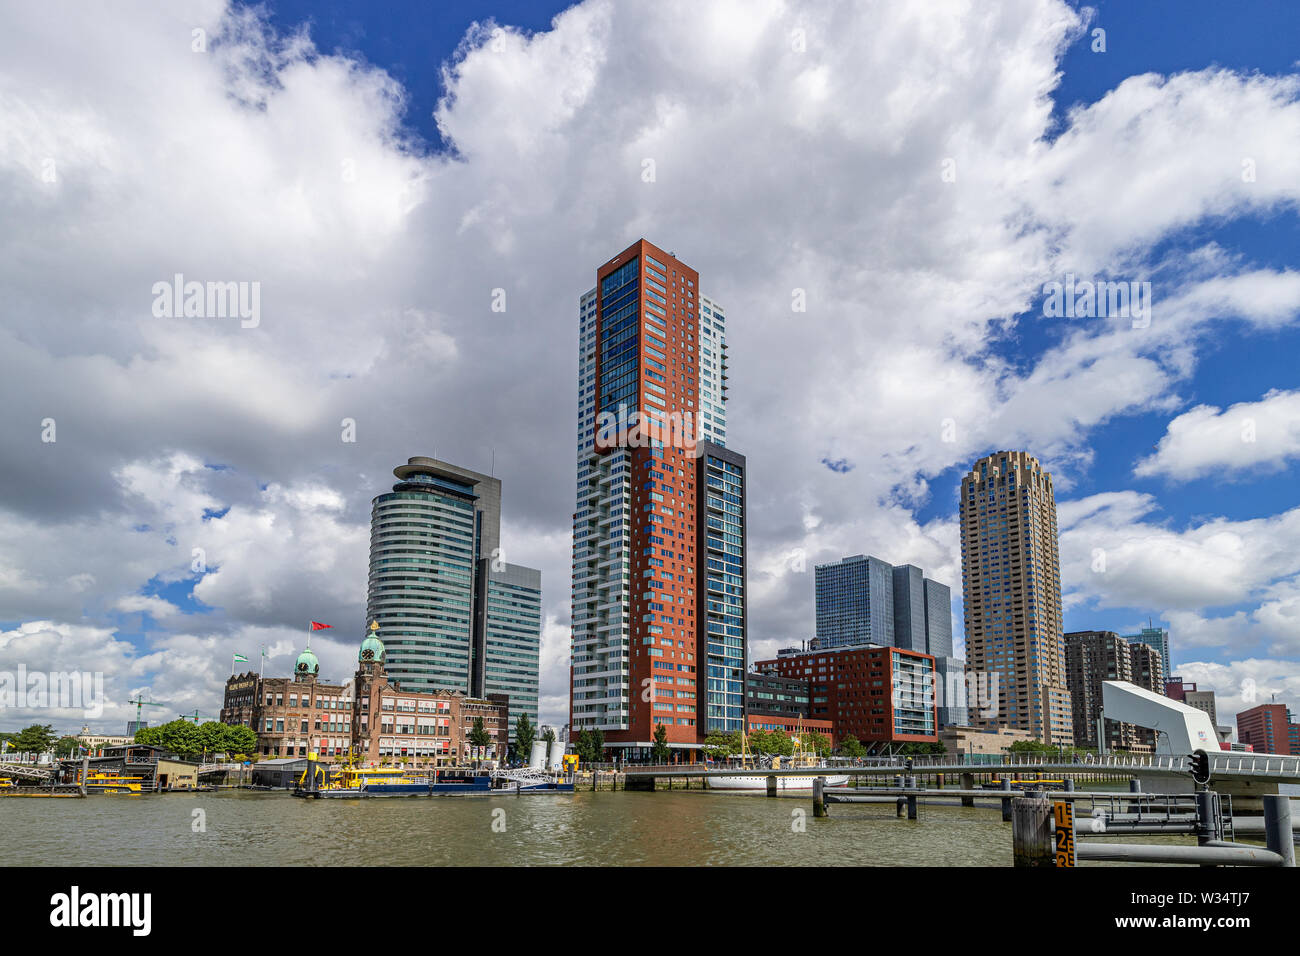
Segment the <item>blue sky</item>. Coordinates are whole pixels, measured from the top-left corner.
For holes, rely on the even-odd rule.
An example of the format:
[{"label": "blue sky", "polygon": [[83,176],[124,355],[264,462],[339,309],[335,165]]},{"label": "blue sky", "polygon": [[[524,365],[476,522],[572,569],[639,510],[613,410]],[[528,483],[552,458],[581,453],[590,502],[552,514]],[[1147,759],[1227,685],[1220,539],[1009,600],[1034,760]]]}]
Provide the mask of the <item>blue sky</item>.
[{"label": "blue sky", "polygon": [[[53,668],[88,661],[109,675],[115,698],[147,691],[185,711],[212,712],[231,653],[271,647],[270,668],[287,669],[309,618],[336,624],[312,641],[328,673],[347,674],[363,627],[368,503],[406,456],[431,453],[483,471],[494,458],[505,485],[504,540],[514,562],[543,569],[543,719],[566,711],[576,307],[598,264],[642,234],[700,269],[702,289],[727,305],[732,360],[728,442],[750,458],[752,656],[812,636],[812,574],[794,568],[861,552],[919,565],[953,585],[961,630],[955,496],[967,464],[993,449],[1023,446],[1058,474],[1067,628],[1134,628],[1151,616],[1172,626],[1175,664],[1237,707],[1247,678],[1300,706],[1300,516],[1294,491],[1300,459],[1300,355],[1298,9],[1293,3],[1101,2],[1089,13],[1048,0],[1019,0],[979,9],[719,0],[709,4],[280,2],[254,8],[193,1],[83,15],[82,28],[110,41],[89,46],[31,10],[1,40],[0,119],[19,135],[0,142],[0,215],[13,224],[0,275],[13,309],[0,323],[5,483],[0,489],[0,648]],[[153,281],[179,273],[261,281],[266,313],[257,329],[154,320],[142,306]],[[1041,285],[1066,273],[1154,282],[1151,332],[1044,316]],[[58,419],[59,442],[32,447],[30,422]],[[189,47],[195,23],[216,41],[200,56]],[[1243,417],[1259,423],[1258,443],[1234,439]],[[495,288],[511,296],[504,316],[484,310]],[[339,442],[341,419],[359,421],[356,444]],[[809,312],[791,315],[791,290],[806,290]],[[1239,167],[1258,161],[1258,182],[1244,187]],[[940,420],[957,422],[955,443],[938,439]],[[936,171],[950,158],[960,173],[946,185]],[[499,25],[499,47],[472,23]],[[1110,570],[1088,570],[1099,547]]]},{"label": "blue sky", "polygon": [[433,119],[434,108],[445,91],[440,68],[455,52],[473,23],[493,22],[531,32],[549,29],[553,17],[572,4],[528,0],[494,3],[466,2],[462,0],[441,0],[435,3],[401,2],[390,4],[360,4],[349,0],[299,1],[266,3],[272,22],[287,33],[307,23],[319,51],[359,57],[384,69],[402,84],[410,100],[403,122],[419,136],[424,147],[435,151],[446,147]]}]

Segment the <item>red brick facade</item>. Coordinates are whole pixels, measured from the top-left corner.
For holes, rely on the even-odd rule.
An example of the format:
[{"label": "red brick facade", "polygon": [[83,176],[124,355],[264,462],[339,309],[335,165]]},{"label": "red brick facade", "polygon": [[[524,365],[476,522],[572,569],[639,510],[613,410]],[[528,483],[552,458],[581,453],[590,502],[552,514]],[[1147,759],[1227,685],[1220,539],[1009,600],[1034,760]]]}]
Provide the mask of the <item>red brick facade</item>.
[{"label": "red brick facade", "polygon": [[[836,742],[851,734],[865,744],[938,743],[937,714],[934,695],[934,658],[929,654],[889,647],[861,646],[784,655],[755,665],[760,672],[772,672],[784,677],[805,679],[810,682],[812,719],[830,722]],[[913,696],[922,698],[916,705],[911,704]]]},{"label": "red brick facade", "polygon": [[[664,448],[631,447],[631,608],[630,713],[628,730],[605,732],[607,744],[650,741],[658,723],[664,723],[669,743],[693,744],[703,737],[703,636],[698,634],[697,595],[701,577],[698,566],[696,462],[689,449],[666,442]],[[692,423],[698,413],[699,372],[697,367],[698,273],[658,247],[641,239],[597,270],[597,290],[605,277],[635,257],[641,257],[641,276],[665,277],[661,323],[668,327],[665,335],[655,335],[643,321],[638,372],[638,407],[680,416],[688,412]],[[650,633],[644,619],[653,614],[662,620],[654,645],[642,644]],[[663,585],[661,599],[644,585],[646,571],[654,569]],[[648,534],[645,514],[659,512],[664,521]],[[597,364],[596,395],[601,395],[601,366]],[[648,364],[653,360],[668,371],[660,374]],[[672,648],[659,643],[661,638],[672,638]],[[653,348],[665,358],[656,359],[646,349]],[[598,331],[596,349],[601,354],[601,339]],[[654,694],[643,693],[654,681]],[[653,473],[655,488],[646,488]],[[661,513],[662,508],[672,509],[672,516]],[[646,262],[652,257],[663,269]]]}]

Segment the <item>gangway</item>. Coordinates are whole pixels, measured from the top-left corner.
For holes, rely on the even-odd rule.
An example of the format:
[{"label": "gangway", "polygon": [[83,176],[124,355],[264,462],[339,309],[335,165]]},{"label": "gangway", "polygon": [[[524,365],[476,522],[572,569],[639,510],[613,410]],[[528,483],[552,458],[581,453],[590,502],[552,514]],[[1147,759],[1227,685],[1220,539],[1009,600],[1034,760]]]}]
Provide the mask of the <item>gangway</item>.
[{"label": "gangway", "polygon": [[31,780],[48,780],[52,772],[47,768],[41,768],[34,765],[7,763],[0,763],[0,776],[6,776]]}]

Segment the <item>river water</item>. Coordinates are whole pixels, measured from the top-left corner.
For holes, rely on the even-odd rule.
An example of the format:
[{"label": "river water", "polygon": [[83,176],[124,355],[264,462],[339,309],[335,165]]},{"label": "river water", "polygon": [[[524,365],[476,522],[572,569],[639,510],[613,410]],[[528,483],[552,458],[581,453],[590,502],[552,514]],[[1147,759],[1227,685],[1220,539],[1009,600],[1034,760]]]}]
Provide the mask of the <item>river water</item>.
[{"label": "river water", "polygon": [[893,805],[833,805],[829,819],[813,819],[808,795],[770,799],[762,795],[697,791],[607,792],[525,796],[501,795],[362,800],[301,800],[285,794],[234,791],[136,796],[95,795],[84,799],[0,798],[0,865],[203,865],[207,866],[490,865],[728,865],[1011,866],[1011,834],[996,808],[921,804],[918,821],[897,820]]}]

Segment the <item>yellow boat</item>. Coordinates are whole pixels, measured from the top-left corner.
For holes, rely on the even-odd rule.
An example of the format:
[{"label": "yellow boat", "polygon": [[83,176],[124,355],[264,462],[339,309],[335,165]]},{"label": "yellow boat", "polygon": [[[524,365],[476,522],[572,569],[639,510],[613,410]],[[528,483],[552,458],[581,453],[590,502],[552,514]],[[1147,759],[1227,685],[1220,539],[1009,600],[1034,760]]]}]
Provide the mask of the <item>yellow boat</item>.
[{"label": "yellow boat", "polygon": [[103,772],[90,773],[86,778],[85,787],[87,793],[127,794],[140,794],[144,792],[143,785],[143,778]]}]

